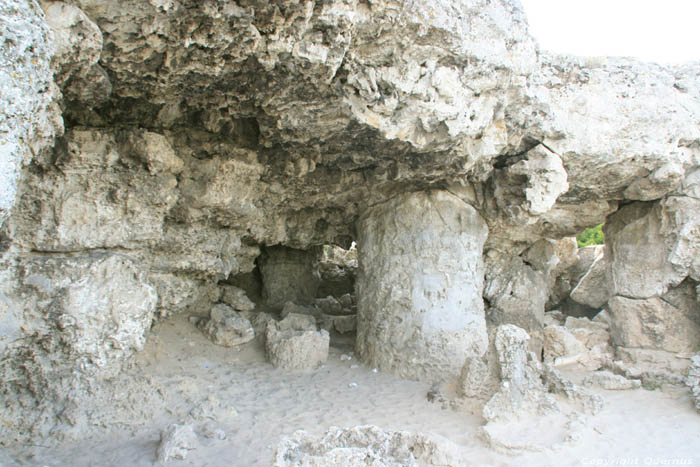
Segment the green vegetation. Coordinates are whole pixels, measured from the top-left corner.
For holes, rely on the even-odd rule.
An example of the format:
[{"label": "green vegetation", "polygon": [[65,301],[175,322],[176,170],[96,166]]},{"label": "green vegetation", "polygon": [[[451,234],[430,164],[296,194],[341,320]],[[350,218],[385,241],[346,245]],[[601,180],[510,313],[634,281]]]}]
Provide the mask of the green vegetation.
[{"label": "green vegetation", "polygon": [[603,224],[601,224],[595,227],[588,228],[581,234],[577,236],[577,242],[579,248],[586,246],[595,245],[600,245],[604,244],[604,234],[602,230]]}]

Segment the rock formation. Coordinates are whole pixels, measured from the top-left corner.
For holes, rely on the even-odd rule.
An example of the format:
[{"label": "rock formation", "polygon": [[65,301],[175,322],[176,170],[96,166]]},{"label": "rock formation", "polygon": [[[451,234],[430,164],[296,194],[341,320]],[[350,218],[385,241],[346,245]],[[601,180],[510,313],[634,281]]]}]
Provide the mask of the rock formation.
[{"label": "rock formation", "polygon": [[[359,258],[356,294],[342,309],[357,310],[357,350],[364,361],[407,377],[435,381],[456,380],[470,362],[476,374],[495,361],[494,329],[515,324],[530,336],[528,347],[539,357],[547,341],[545,309],[569,297],[587,309],[608,308],[616,357],[638,366],[654,357],[681,369],[700,345],[700,64],[668,67],[628,59],[563,57],[539,52],[517,0],[389,0],[373,1],[69,0],[63,1],[5,0],[0,8],[0,327],[1,433],[48,434],[69,405],[77,413],[85,409],[71,391],[101,384],[141,348],[152,323],[177,312],[204,316],[221,300],[244,313],[252,323],[267,323],[229,287],[238,286],[278,312],[288,301],[310,307],[331,293],[319,286],[314,263],[323,244],[348,247],[356,240]],[[592,261],[579,276],[567,273],[575,263],[563,239],[606,221],[605,261]]]}]

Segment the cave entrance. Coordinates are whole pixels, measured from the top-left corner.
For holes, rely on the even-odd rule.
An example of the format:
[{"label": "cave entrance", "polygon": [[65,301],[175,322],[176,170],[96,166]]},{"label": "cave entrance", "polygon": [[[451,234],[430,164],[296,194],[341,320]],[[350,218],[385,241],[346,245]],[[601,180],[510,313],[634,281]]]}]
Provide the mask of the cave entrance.
[{"label": "cave entrance", "polygon": [[253,271],[230,277],[225,283],[243,289],[256,306],[256,311],[269,313],[277,319],[282,319],[290,313],[306,314],[315,317],[318,329],[325,329],[329,332],[332,346],[348,352],[353,350],[356,332],[356,314],[355,279],[358,265],[356,244],[353,242],[349,248],[345,249],[338,245],[328,244],[306,250],[302,250],[278,245],[261,247],[261,254],[256,260],[256,266]]}]

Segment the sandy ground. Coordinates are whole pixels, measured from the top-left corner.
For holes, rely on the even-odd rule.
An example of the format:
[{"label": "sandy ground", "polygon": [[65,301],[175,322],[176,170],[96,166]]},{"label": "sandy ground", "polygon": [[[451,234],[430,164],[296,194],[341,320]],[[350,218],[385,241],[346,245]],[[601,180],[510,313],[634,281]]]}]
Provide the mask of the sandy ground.
[{"label": "sandy ground", "polygon": [[[176,316],[155,326],[146,348],[137,357],[135,370],[151,375],[155,385],[160,387],[165,410],[156,411],[154,419],[126,421],[89,439],[65,442],[56,447],[26,446],[19,451],[0,453],[0,465],[73,466],[151,466],[154,461],[160,430],[169,423],[190,422],[198,434],[201,445],[183,460],[170,461],[172,466],[270,466],[279,440],[300,429],[319,435],[332,426],[345,427],[372,424],[387,429],[435,433],[452,441],[463,449],[472,466],[700,465],[700,415],[692,408],[688,391],[678,388],[660,390],[598,391],[606,400],[605,410],[590,419],[579,440],[557,450],[510,456],[490,450],[479,437],[480,417],[454,411],[440,403],[427,401],[430,384],[402,380],[376,371],[346,357],[352,352],[351,341],[333,343],[327,364],[311,373],[278,371],[265,361],[262,345],[256,341],[232,350],[212,344],[183,316]],[[202,433],[217,427],[226,433],[226,439],[206,438]],[[533,420],[532,432],[546,435],[548,426]],[[140,423],[144,428],[132,428]]]}]

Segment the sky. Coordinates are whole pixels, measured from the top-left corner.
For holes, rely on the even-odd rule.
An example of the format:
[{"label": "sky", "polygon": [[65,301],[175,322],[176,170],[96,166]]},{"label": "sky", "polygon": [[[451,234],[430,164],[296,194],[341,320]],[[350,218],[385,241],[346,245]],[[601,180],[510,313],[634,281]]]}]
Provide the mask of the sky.
[{"label": "sky", "polygon": [[528,18],[531,33],[536,39],[543,50],[576,55],[609,56],[630,56],[661,63],[681,63],[693,60],[700,60],[700,0],[521,0]]}]

